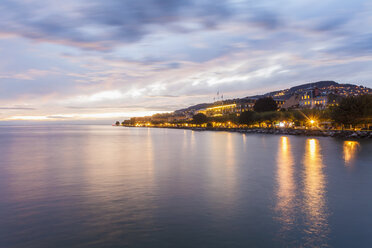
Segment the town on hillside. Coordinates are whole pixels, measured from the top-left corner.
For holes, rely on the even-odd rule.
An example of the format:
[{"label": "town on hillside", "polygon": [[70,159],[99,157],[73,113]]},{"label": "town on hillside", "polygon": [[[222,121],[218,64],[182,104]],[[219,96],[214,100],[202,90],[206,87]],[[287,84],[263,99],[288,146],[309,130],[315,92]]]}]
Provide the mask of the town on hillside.
[{"label": "town on hillside", "polygon": [[177,110],[171,113],[157,114],[151,116],[139,117],[134,117],[129,120],[125,120],[121,123],[116,121],[116,125],[133,126],[181,127],[240,128],[248,127],[271,128],[306,128],[343,129],[362,129],[367,130],[372,129],[372,89],[366,87],[349,84],[340,84],[333,81],[322,81],[296,86],[289,89],[267,93],[263,95],[250,96],[245,98],[231,99],[224,100],[217,95],[217,100],[212,103],[205,103],[196,105],[183,109]]}]

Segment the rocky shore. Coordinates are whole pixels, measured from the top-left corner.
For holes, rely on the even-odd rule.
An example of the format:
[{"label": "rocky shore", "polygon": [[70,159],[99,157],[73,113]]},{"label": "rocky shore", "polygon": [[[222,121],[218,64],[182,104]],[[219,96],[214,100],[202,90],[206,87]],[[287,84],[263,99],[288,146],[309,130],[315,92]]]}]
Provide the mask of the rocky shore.
[{"label": "rocky shore", "polygon": [[197,131],[225,131],[229,132],[250,133],[266,134],[283,135],[290,135],[309,136],[313,136],[334,137],[343,138],[364,139],[372,139],[372,131],[362,131],[340,130],[331,130],[309,129],[287,129],[283,128],[279,129],[271,128],[224,128],[202,127],[155,127],[156,128],[164,128],[181,129],[185,129]]},{"label": "rocky shore", "polygon": [[320,130],[298,129],[260,129],[257,128],[253,129],[238,129],[234,131],[236,132],[247,133],[257,133],[268,134],[287,135],[291,135],[312,136],[336,137],[343,138],[368,138],[372,139],[372,131],[356,131],[328,130]]}]

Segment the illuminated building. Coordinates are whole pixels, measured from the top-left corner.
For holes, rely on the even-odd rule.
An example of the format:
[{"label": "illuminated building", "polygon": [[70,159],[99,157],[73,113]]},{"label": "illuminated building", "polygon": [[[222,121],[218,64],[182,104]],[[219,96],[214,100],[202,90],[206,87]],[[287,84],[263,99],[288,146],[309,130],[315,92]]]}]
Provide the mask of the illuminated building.
[{"label": "illuminated building", "polygon": [[276,103],[278,107],[279,108],[283,108],[281,107],[285,104],[285,100],[280,98],[281,99],[275,99],[274,97],[274,100]]},{"label": "illuminated building", "polygon": [[242,112],[249,111],[253,111],[254,106],[256,101],[256,99],[249,99],[245,98],[247,99],[240,99],[237,103],[237,112],[241,113]]},{"label": "illuminated building", "polygon": [[320,93],[319,89],[315,88],[304,92],[301,96],[300,100],[299,101],[299,107],[302,108],[310,108],[310,109],[314,108],[318,108],[322,109],[326,107],[328,103],[328,95],[324,93]]},{"label": "illuminated building", "polygon": [[233,104],[220,105],[206,108],[204,109],[199,110],[198,113],[202,113],[209,117],[223,116],[223,115],[237,112],[237,104],[233,103]]}]

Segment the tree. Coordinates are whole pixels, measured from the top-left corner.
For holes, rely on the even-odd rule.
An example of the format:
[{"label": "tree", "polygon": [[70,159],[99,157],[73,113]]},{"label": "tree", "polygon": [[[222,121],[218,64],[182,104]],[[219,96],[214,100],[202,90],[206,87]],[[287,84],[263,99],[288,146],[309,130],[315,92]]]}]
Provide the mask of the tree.
[{"label": "tree", "polygon": [[242,112],[239,117],[239,123],[241,124],[245,124],[250,125],[255,123],[255,112],[251,111],[244,111],[246,112]]},{"label": "tree", "polygon": [[236,114],[234,113],[228,113],[230,114],[225,114],[221,116],[208,117],[208,120],[214,122],[229,122],[229,121],[233,123],[237,123],[238,122],[238,118]]},{"label": "tree", "polygon": [[135,122],[131,120],[124,120],[122,123],[122,125],[134,125]]},{"label": "tree", "polygon": [[274,111],[266,111],[268,112],[258,113],[260,122],[264,122],[268,125],[269,125],[273,126],[274,122],[279,120],[280,118],[280,112]]},{"label": "tree", "polygon": [[331,117],[336,123],[349,125],[364,124],[371,122],[372,116],[372,95],[363,95],[359,96],[353,96],[347,97],[341,100],[338,106],[334,107],[331,111]]},{"label": "tree", "polygon": [[276,111],[278,107],[276,103],[273,99],[274,98],[269,97],[265,97],[257,100],[254,106],[254,111],[258,112],[275,111]]},{"label": "tree", "polygon": [[201,124],[206,123],[208,119],[206,115],[202,113],[199,113],[193,116],[193,123],[197,124]]}]

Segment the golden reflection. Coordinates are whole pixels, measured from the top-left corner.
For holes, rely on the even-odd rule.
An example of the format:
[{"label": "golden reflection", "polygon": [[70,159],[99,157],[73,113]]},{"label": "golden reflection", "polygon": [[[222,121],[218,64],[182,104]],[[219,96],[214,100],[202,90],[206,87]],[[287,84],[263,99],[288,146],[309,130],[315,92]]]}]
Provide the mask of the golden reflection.
[{"label": "golden reflection", "polygon": [[324,241],[327,235],[328,227],[327,219],[328,217],[325,198],[326,190],[326,179],[324,175],[323,168],[324,167],[321,154],[321,150],[318,139],[308,139],[306,143],[304,162],[305,169],[304,172],[304,204],[303,204],[306,220],[305,219],[306,227],[306,232],[308,236],[306,240],[309,246],[313,247]]},{"label": "golden reflection", "polygon": [[195,137],[195,131],[192,130],[191,133],[191,146],[194,147],[195,147],[196,142]]},{"label": "golden reflection", "polygon": [[232,135],[234,134],[230,133],[227,133],[226,153],[226,164],[229,166],[234,166],[235,164],[235,155],[234,144],[232,138],[233,138]]},{"label": "golden reflection", "polygon": [[224,211],[232,211],[231,206],[236,203],[237,183],[236,166],[237,147],[235,141],[236,134],[217,132],[215,133],[211,133],[209,141],[210,147],[208,150],[209,154],[208,156],[209,160],[207,164],[209,165],[208,172],[208,176],[206,180],[208,183],[208,196],[211,200],[212,208],[225,209]]},{"label": "golden reflection", "polygon": [[345,164],[348,165],[353,161],[354,161],[355,157],[360,146],[360,143],[356,141],[345,141],[343,145],[343,152],[344,156]]},{"label": "golden reflection", "polygon": [[185,130],[183,130],[183,150],[186,151],[187,149],[188,144],[187,131]]},{"label": "golden reflection", "polygon": [[[154,199],[155,191],[155,167],[154,161],[156,161],[156,135],[153,135],[153,131],[150,129],[136,129],[128,131],[124,136],[122,130],[116,129],[109,135],[99,134],[95,129],[86,139],[86,146],[81,146],[82,166],[84,174],[82,192],[82,200],[85,206],[95,206],[94,209],[97,213],[103,213],[100,222],[103,226],[107,226],[109,221],[113,219],[125,219],[125,221],[146,223],[146,225],[153,225],[153,211],[155,204]],[[128,214],[122,209],[144,209],[137,214]]]},{"label": "golden reflection", "polygon": [[282,223],[283,230],[288,230],[294,224],[295,220],[294,216],[295,202],[295,193],[296,187],[294,179],[294,170],[293,172],[294,161],[293,156],[291,152],[290,142],[288,137],[281,137],[277,156],[277,182],[278,186],[277,195],[277,203],[276,208],[279,213],[279,219]]},{"label": "golden reflection", "polygon": [[234,134],[230,133],[227,133],[226,141],[226,145],[224,149],[226,152],[224,156],[225,161],[225,166],[222,167],[222,170],[225,176],[225,181],[224,183],[226,196],[225,194],[225,200],[227,200],[227,198],[230,203],[234,202],[234,200],[236,193],[237,186],[236,177],[236,149],[234,141]]},{"label": "golden reflection", "polygon": [[152,137],[151,128],[148,128],[147,133],[146,152],[147,163],[146,164],[146,169],[150,179],[152,180],[154,175],[154,159],[155,161],[154,154],[154,144]]},{"label": "golden reflection", "polygon": [[[117,129],[112,135],[94,135],[95,131],[87,137],[87,146],[82,146],[81,155],[85,161],[84,166],[85,179],[87,184],[86,188],[92,193],[89,197],[96,197],[95,193],[100,194],[103,192],[110,192],[110,194],[104,196],[109,200],[122,197],[123,191],[117,189],[117,185],[123,185],[123,188],[129,189],[133,185],[139,185],[143,189],[152,187],[154,182],[154,170],[155,142],[153,139],[152,131],[149,127],[148,129],[134,129],[139,135],[129,135],[125,136],[125,142],[122,142],[122,137]],[[133,194],[129,197],[136,197],[136,192],[127,192],[127,194]],[[138,137],[142,137],[140,140]]]}]

